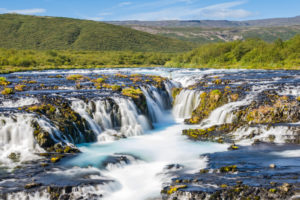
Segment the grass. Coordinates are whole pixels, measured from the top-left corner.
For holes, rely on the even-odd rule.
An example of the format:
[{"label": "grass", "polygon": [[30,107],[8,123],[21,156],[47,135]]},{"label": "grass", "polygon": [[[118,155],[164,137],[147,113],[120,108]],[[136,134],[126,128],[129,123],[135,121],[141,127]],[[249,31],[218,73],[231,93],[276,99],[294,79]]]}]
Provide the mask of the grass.
[{"label": "grass", "polygon": [[[57,69],[81,69],[131,67],[154,67],[158,66],[184,68],[207,68],[230,69],[275,69],[300,70],[300,35],[298,35],[287,41],[277,40],[273,43],[267,43],[258,39],[251,39],[244,41],[238,41],[222,43],[206,44],[201,47],[185,53],[138,52],[126,51],[76,51],[48,50],[46,51],[32,50],[0,49],[0,73],[8,73],[22,71],[38,70]],[[0,83],[9,84],[2,80]]]}]

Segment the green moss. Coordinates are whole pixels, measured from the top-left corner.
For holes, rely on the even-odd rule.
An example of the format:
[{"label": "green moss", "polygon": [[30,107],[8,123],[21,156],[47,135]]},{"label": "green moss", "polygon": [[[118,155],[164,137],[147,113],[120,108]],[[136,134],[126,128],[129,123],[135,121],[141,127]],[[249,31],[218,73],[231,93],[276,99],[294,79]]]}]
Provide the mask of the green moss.
[{"label": "green moss", "polygon": [[220,168],[220,172],[222,173],[235,172],[237,171],[237,166],[235,165],[231,165],[229,166],[225,166]]},{"label": "green moss", "polygon": [[268,190],[270,191],[268,192],[272,193],[276,193],[277,189],[273,188],[272,188]]},{"label": "green moss", "polygon": [[182,88],[173,88],[172,90],[172,94],[173,100],[175,100],[177,96],[178,95],[179,95],[182,90]]},{"label": "green moss", "polygon": [[53,163],[56,163],[60,161],[61,159],[61,157],[59,156],[55,157],[51,157],[51,160],[49,160]]},{"label": "green moss", "polygon": [[239,147],[233,144],[233,145],[230,146],[229,149],[234,150],[238,150],[239,148]]},{"label": "green moss", "polygon": [[128,88],[124,88],[123,90],[122,88],[122,94],[125,96],[131,97],[137,99],[144,93],[139,89]]},{"label": "green moss", "polygon": [[14,90],[11,88],[4,88],[1,92],[2,95],[7,95],[14,94]]},{"label": "green moss", "polygon": [[7,79],[4,77],[0,77],[0,85],[6,86],[10,84],[9,80],[8,82]]},{"label": "green moss", "polygon": [[210,171],[207,169],[201,169],[200,172],[201,174],[208,173]]},{"label": "green moss", "polygon": [[120,91],[121,90],[121,86],[114,84],[116,85],[111,85],[111,89],[114,91]]},{"label": "green moss", "polygon": [[217,79],[213,81],[215,83],[213,84],[219,85],[223,82],[222,81],[221,79]]},{"label": "green moss", "polygon": [[182,189],[187,188],[187,185],[177,185],[173,186],[170,186],[168,192],[167,190],[167,194],[169,194],[169,195],[175,192],[179,189]]},{"label": "green moss", "polygon": [[65,78],[68,80],[77,81],[82,81],[88,79],[88,78],[80,74],[74,74],[73,75],[69,75]]},{"label": "green moss", "polygon": [[26,86],[27,85],[23,85],[20,84],[16,85],[15,86],[15,90],[18,91],[23,91]]},{"label": "green moss", "polygon": [[99,84],[104,83],[106,79],[104,78],[100,78],[92,80],[92,82]]}]

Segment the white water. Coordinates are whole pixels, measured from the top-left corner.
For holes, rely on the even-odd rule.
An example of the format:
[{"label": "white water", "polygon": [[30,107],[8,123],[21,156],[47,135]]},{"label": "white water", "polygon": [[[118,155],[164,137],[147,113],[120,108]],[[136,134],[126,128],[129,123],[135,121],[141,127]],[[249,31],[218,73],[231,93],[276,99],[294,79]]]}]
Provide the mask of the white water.
[{"label": "white water", "polygon": [[2,164],[15,166],[11,159],[7,157],[12,153],[20,154],[20,158],[19,161],[21,162],[36,159],[39,157],[33,153],[38,152],[44,152],[35,141],[33,134],[33,129],[30,122],[33,118],[33,116],[29,114],[15,114],[9,117],[4,116],[0,116],[0,161]]},{"label": "white water", "polygon": [[177,96],[174,102],[173,113],[176,118],[190,118],[193,110],[196,109],[200,102],[200,96],[202,92],[201,91],[191,90],[182,90]]},{"label": "white water", "polygon": [[[86,103],[81,100],[73,101],[72,104],[72,108],[78,113],[87,121],[94,133],[98,137],[98,141],[109,141],[113,140],[117,137],[121,137],[123,136],[127,137],[139,135],[143,134],[145,130],[149,130],[151,126],[145,116],[139,113],[137,108],[133,101],[129,99],[114,97],[114,101],[119,109],[121,120],[120,118],[121,127],[116,127],[113,125],[114,123],[111,118],[111,114],[116,115],[118,114],[113,112],[110,103],[106,102],[106,100],[97,100],[93,102],[94,104],[95,110],[94,112],[92,102]],[[114,130],[119,129],[120,130]]]},{"label": "white water", "polygon": [[[91,165],[95,166],[99,166],[99,162],[107,155],[112,155],[116,153],[121,153],[132,154],[139,157],[142,160],[131,163],[132,164],[101,171],[103,175],[117,181],[121,187],[117,188],[109,195],[104,199],[113,200],[128,200],[133,199],[140,200],[152,197],[159,197],[162,184],[168,182],[172,176],[164,168],[170,164],[179,164],[184,166],[184,170],[191,172],[206,167],[206,158],[200,158],[201,154],[212,152],[223,151],[227,149],[228,145],[224,145],[211,143],[195,142],[189,140],[181,134],[181,130],[192,126],[183,125],[170,120],[170,123],[156,124],[156,130],[148,132],[144,135],[103,144],[104,143],[93,144],[81,147],[83,153],[69,163],[67,163],[72,165],[87,166]],[[165,113],[166,119],[169,115]]]},{"label": "white water", "polygon": [[21,98],[16,101],[7,100],[9,101],[3,101],[1,105],[0,103],[0,107],[6,107],[11,108],[16,107],[20,107],[36,104],[39,102],[38,99],[34,98]]},{"label": "white water", "polygon": [[[154,89],[142,88],[147,99],[148,107],[152,120],[161,123],[155,124],[155,129],[151,131],[149,122],[138,110],[131,100],[113,97],[120,110],[121,116],[121,127],[115,128],[110,118],[110,114],[105,107],[105,102],[99,100],[95,101],[95,111],[91,113],[92,107],[91,102],[87,103],[74,99],[72,108],[87,120],[93,131],[98,137],[98,143],[80,146],[83,153],[66,164],[71,165],[71,169],[56,173],[62,178],[57,180],[58,182],[66,177],[75,177],[83,175],[83,171],[94,172],[96,168],[100,167],[101,163],[107,156],[117,153],[133,154],[141,159],[134,160],[129,164],[112,165],[104,169],[97,169],[102,175],[96,178],[105,178],[116,181],[106,185],[80,186],[73,189],[74,196],[78,198],[82,195],[88,199],[88,194],[104,195],[107,200],[145,199],[160,196],[160,191],[163,183],[167,183],[173,175],[165,167],[169,164],[180,164],[184,166],[183,170],[194,172],[206,166],[207,159],[199,156],[203,154],[226,150],[227,145],[216,144],[212,143],[194,142],[181,135],[181,129],[197,128],[201,126],[189,126],[175,122],[181,118],[190,117],[192,111],[199,103],[199,96],[202,92],[183,90],[174,103],[173,118],[168,111],[164,110],[165,106],[163,100]],[[2,137],[1,141],[6,141],[13,146],[14,142],[18,145],[8,152],[16,151],[19,145],[33,155],[37,148],[34,143],[30,134],[32,132],[26,120],[21,118],[17,123],[19,127],[13,120],[7,125],[3,126],[0,133]],[[238,72],[244,70],[200,70],[182,69],[172,73],[159,69],[139,69],[139,73],[159,75],[172,78],[175,84],[185,86],[193,84],[208,74],[229,73]],[[234,103],[227,104],[215,110],[205,122],[205,127],[232,121],[231,112],[239,105],[246,105],[252,101],[255,96],[249,94],[246,98]],[[281,126],[267,130],[260,128],[261,134],[255,137],[266,141],[270,134],[279,134],[274,141],[280,143],[285,139],[278,136],[284,130],[288,135],[290,131]],[[109,74],[121,72],[135,73],[135,69],[109,69],[107,70],[68,70],[61,73],[101,73],[105,72]],[[245,140],[245,136],[255,129],[249,128],[248,130],[240,129],[235,134],[236,138],[246,141],[248,145],[252,140]],[[273,81],[264,81],[264,85],[253,86],[252,94],[272,87]],[[295,87],[284,90],[282,94],[299,95],[299,90]],[[48,197],[38,192],[29,195],[30,199],[43,199]],[[53,126],[45,125],[59,138],[59,133]],[[14,138],[9,140],[1,133],[8,133]],[[117,138],[123,136],[131,136],[130,138],[114,141]],[[289,152],[289,156],[295,156],[299,151]],[[26,195],[21,192],[18,198],[22,199]],[[37,74],[52,73],[48,71],[46,72],[33,72]],[[172,86],[168,86],[169,95]],[[20,135],[23,130],[26,130],[24,135]],[[58,73],[55,69],[53,73]],[[95,178],[90,175],[90,179]]]}]

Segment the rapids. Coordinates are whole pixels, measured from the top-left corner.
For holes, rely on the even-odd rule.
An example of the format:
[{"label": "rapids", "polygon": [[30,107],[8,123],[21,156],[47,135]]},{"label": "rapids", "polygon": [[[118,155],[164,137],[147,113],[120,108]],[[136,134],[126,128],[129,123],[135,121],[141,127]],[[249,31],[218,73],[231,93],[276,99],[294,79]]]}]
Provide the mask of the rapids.
[{"label": "rapids", "polygon": [[[18,177],[10,172],[16,167],[21,167],[31,161],[33,166],[42,159],[39,153],[45,153],[44,149],[37,144],[33,135],[34,131],[31,122],[36,121],[43,130],[49,132],[51,138],[64,144],[76,145],[82,153],[64,158],[58,163],[48,168],[44,173],[42,169],[34,174],[32,179],[44,186],[52,185],[67,186],[72,186],[72,198],[119,200],[130,200],[161,199],[160,190],[169,184],[172,178],[176,178],[181,174],[192,174],[207,167],[208,159],[204,154],[227,151],[229,144],[193,141],[182,135],[182,130],[192,128],[203,128],[234,121],[233,113],[241,106],[245,106],[257,98],[259,93],[275,88],[280,94],[289,95],[296,97],[300,96],[299,86],[300,82],[300,73],[296,71],[234,70],[154,68],[122,68],[120,69],[56,70],[12,73],[3,75],[14,84],[20,76],[25,80],[33,79],[37,81],[30,86],[30,90],[17,93],[10,98],[0,96],[0,198],[2,193],[7,194],[6,199],[50,199],[46,189],[42,187],[37,190],[24,191],[23,186],[29,179],[25,177]],[[232,80],[231,87],[248,84],[249,89],[244,97],[239,101],[226,104],[216,109],[199,125],[189,125],[183,123],[184,119],[191,117],[192,112],[200,104],[200,96],[204,91],[187,88],[203,79],[215,76]],[[116,73],[128,74],[158,75],[167,78],[162,89],[150,84],[139,86],[146,99],[147,107],[145,111],[141,110],[131,98],[126,98],[109,90],[96,90],[86,82],[82,83],[82,89],[76,88],[75,84],[66,81],[64,77],[71,74],[80,74],[90,77],[101,75],[108,76],[111,84],[131,85],[125,81],[121,83],[111,77]],[[64,134],[57,124],[46,117],[21,111],[17,108],[36,104],[45,101],[44,96],[55,98],[61,98],[70,103],[70,108],[82,118],[86,124],[81,130],[74,122],[74,128],[79,134],[69,136]],[[240,140],[240,145],[250,145],[252,139],[244,139],[244,136],[257,129],[264,132],[254,139],[267,137],[271,134],[289,133],[289,129],[283,125],[269,129],[256,127],[245,130],[241,128],[234,133]],[[270,154],[279,155],[283,157],[298,157],[299,148],[295,150],[279,151],[270,151]],[[183,87],[175,100],[171,99],[173,87]],[[84,135],[85,131],[95,135],[95,140],[91,143]],[[19,158],[13,161],[7,157],[14,152]],[[277,136],[275,143],[282,143],[285,139]],[[41,89],[38,85],[46,85],[47,89]],[[218,86],[207,85],[213,88]]]}]

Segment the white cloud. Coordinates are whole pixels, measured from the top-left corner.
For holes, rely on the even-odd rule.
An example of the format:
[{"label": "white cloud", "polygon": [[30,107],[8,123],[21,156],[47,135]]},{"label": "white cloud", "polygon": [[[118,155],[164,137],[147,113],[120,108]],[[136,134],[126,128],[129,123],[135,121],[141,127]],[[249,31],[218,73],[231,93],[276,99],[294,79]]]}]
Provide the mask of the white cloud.
[{"label": "white cloud", "polygon": [[27,9],[13,10],[9,10],[4,8],[0,8],[0,12],[3,13],[10,13],[25,14],[25,15],[28,14],[36,14],[45,13],[46,11],[46,9],[40,8]]},{"label": "white cloud", "polygon": [[117,5],[120,7],[128,6],[132,4],[132,2],[127,2],[129,1],[125,2],[122,2]]},{"label": "white cloud", "polygon": [[[155,11],[139,13],[122,17],[122,20],[178,20],[201,19],[240,19],[248,17],[254,14],[244,9],[235,8],[246,3],[246,1],[234,1],[225,3],[217,4],[205,7],[196,7],[195,5],[189,6],[178,6],[168,7]],[[176,0],[183,2],[191,2],[191,0]]]},{"label": "white cloud", "polygon": [[95,21],[101,21],[105,18],[101,17],[87,17],[84,19]]}]

